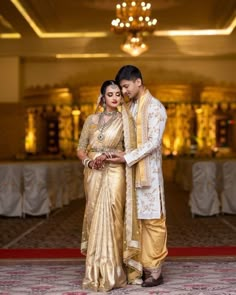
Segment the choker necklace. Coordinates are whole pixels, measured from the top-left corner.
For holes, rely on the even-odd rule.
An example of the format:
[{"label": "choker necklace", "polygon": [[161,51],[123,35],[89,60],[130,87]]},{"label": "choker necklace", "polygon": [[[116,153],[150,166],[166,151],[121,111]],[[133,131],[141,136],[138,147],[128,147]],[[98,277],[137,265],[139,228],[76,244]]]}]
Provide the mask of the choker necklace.
[{"label": "choker necklace", "polygon": [[103,111],[104,115],[111,116],[115,113],[119,112],[116,110],[114,111],[109,112],[105,111],[104,112]]}]

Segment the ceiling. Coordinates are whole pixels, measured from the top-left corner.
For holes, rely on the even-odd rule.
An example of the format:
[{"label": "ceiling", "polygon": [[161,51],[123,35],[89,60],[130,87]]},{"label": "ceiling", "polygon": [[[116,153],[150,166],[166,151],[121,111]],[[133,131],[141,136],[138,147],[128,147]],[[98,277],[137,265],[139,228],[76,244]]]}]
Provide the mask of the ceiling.
[{"label": "ceiling", "polygon": [[[109,0],[12,0],[0,0],[0,56],[13,55],[18,55],[22,57],[61,57],[67,57],[88,58],[95,57],[114,57],[121,58],[128,55],[120,50],[120,46],[125,36],[113,34],[110,30],[110,24],[115,15],[115,6],[120,1]],[[152,17],[157,18],[158,22],[156,31],[150,36],[145,37],[150,48],[142,57],[176,57],[180,56],[191,57],[236,57],[236,29],[236,0],[150,0],[152,7]]]}]

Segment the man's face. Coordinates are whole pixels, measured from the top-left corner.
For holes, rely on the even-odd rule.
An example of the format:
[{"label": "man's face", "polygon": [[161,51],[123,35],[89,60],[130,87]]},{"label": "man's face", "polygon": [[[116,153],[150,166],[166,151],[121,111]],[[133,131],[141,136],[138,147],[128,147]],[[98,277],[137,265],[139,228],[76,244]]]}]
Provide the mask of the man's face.
[{"label": "man's face", "polygon": [[121,79],[120,84],[122,91],[122,92],[124,96],[128,96],[129,99],[138,99],[140,92],[140,87],[142,84],[141,79],[138,79],[134,80],[122,80]]}]

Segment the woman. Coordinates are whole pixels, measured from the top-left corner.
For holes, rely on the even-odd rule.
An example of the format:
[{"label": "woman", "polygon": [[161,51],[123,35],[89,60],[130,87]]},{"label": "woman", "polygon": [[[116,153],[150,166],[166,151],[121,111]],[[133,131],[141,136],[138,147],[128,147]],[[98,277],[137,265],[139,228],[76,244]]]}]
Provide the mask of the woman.
[{"label": "woman", "polygon": [[[85,277],[83,281],[83,287],[98,291],[108,291],[114,288],[124,287],[127,282],[127,273],[128,275],[128,282],[134,280],[141,272],[140,265],[135,259],[135,255],[137,255],[139,250],[139,230],[136,215],[136,205],[134,192],[133,169],[126,167],[122,164],[109,163],[108,161],[114,153],[126,150],[131,150],[135,148],[135,140],[134,127],[131,115],[127,112],[126,108],[123,104],[119,113],[118,109],[122,101],[122,95],[119,87],[112,79],[104,82],[101,88],[101,94],[99,98],[98,105],[103,106],[103,111],[89,116],[84,123],[77,150],[77,155],[82,161],[85,167],[84,172],[84,182],[86,198],[86,206],[83,227],[81,249],[82,253],[86,254],[86,268]],[[123,261],[128,265],[133,265],[125,271]]]}]

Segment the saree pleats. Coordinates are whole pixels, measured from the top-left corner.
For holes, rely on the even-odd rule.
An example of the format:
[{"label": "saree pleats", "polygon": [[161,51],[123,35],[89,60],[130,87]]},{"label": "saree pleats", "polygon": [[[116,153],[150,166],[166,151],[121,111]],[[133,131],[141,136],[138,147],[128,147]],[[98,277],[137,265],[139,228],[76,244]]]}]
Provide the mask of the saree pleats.
[{"label": "saree pleats", "polygon": [[[113,288],[122,287],[126,285],[126,275],[123,268],[122,254],[123,250],[123,221],[124,217],[125,189],[124,166],[120,164],[107,164],[103,171],[99,171],[87,170],[85,176],[89,198],[84,223],[85,230],[88,237],[88,243],[82,245],[82,251],[86,253],[87,257],[86,262],[86,273],[83,282],[83,287],[99,291],[107,291]],[[84,231],[83,236],[84,239]]]}]

